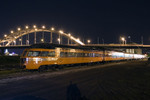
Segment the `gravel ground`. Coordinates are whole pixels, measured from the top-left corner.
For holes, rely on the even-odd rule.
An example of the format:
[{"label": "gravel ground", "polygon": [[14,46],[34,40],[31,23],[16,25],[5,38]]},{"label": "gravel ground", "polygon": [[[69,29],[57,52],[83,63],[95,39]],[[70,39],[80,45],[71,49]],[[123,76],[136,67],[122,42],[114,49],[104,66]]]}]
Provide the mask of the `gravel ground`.
[{"label": "gravel ground", "polygon": [[22,72],[10,74],[9,76],[2,77],[0,80],[0,100],[149,100],[150,98],[150,64],[148,61],[144,60],[139,60],[141,61],[132,61],[116,63],[105,64],[103,65],[85,66],[81,67],[69,68],[61,70],[45,72],[44,73],[32,72],[34,73],[28,72]]}]

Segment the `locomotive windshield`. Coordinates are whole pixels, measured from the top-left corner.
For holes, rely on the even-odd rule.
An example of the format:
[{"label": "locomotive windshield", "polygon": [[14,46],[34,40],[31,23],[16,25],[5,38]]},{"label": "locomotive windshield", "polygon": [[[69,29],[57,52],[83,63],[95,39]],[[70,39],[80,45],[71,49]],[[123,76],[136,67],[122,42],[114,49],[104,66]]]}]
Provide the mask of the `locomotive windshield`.
[{"label": "locomotive windshield", "polygon": [[36,57],[40,55],[41,51],[29,51],[28,53],[28,57]]}]

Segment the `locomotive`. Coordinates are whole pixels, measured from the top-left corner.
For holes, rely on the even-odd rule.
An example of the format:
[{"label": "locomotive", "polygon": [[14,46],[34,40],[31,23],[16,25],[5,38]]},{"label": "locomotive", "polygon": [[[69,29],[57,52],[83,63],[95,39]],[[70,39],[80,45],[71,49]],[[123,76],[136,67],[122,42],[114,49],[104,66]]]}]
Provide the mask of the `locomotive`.
[{"label": "locomotive", "polygon": [[126,60],[133,59],[138,59],[145,58],[145,55],[140,54],[136,54],[126,53],[114,51],[99,49],[93,49],[86,47],[87,48],[80,46],[75,46],[61,45],[55,44],[44,43],[40,44],[36,44],[31,46],[31,48],[26,48],[21,56],[21,65],[24,69],[33,70],[35,69],[40,70],[44,70],[52,67],[53,66],[69,65],[78,64],[95,63],[99,62],[116,61]]}]

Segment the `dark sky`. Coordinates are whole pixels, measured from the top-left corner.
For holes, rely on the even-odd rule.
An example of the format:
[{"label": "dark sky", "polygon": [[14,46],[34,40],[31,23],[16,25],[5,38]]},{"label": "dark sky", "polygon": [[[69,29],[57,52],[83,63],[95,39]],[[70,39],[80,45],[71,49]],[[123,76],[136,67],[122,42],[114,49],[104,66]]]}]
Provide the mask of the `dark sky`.
[{"label": "dark sky", "polygon": [[117,0],[119,1],[111,0],[56,0],[19,0],[21,1],[13,0],[2,0],[0,3],[0,34],[1,38],[4,33],[9,33],[10,30],[15,29],[19,26],[23,27],[27,24],[31,26],[35,24],[41,27],[41,25],[47,25],[47,27],[55,26],[58,29],[62,29],[66,32],[71,32],[76,37],[78,37],[82,39],[91,39],[93,43],[97,43],[97,38],[99,37],[100,39],[101,44],[102,42],[102,37],[105,41],[105,43],[119,43],[119,37],[121,36],[125,36],[126,38],[130,35],[132,41],[137,43],[141,43],[141,36],[143,36],[144,42],[144,44],[150,44],[150,9],[149,2],[145,2],[142,0],[130,1],[124,0]]}]

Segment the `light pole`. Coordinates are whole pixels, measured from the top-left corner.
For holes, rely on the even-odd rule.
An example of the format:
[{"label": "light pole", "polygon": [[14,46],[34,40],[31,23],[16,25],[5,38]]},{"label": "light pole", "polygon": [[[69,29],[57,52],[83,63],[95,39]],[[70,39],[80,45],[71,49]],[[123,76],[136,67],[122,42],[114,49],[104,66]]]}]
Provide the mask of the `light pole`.
[{"label": "light pole", "polygon": [[35,30],[35,34],[34,37],[35,35],[34,40],[34,44],[36,44],[36,35],[37,27]]},{"label": "light pole", "polygon": [[52,35],[52,31],[54,31],[54,28],[52,26],[51,31],[51,38],[50,43],[52,43],[52,38],[53,40]]},{"label": "light pole", "polygon": [[44,44],[44,32],[45,26],[42,26],[43,31],[42,36],[43,41],[42,41]]},{"label": "light pole", "polygon": [[121,39],[123,42],[123,44],[126,44],[126,41],[124,37],[121,38]]},{"label": "light pole", "polygon": [[61,34],[63,34],[63,31],[61,30],[60,29],[59,34],[60,44],[62,44],[62,41]]},{"label": "light pole", "polygon": [[34,36],[34,44],[36,44],[36,29],[37,31],[36,26],[35,24],[33,27],[35,29]]},{"label": "light pole", "polygon": [[[11,35],[12,33],[14,38],[14,33],[13,35],[14,31],[13,30],[9,31],[11,32]],[[12,44],[13,46],[13,41]]]},{"label": "light pole", "polygon": [[69,39],[71,35],[69,32],[68,37],[68,46],[69,44]]},{"label": "light pole", "polygon": [[[7,37],[6,33],[4,36],[5,40]],[[4,47],[4,43],[3,41],[3,45]]]},{"label": "light pole", "polygon": [[[29,45],[29,35],[30,34],[26,35],[26,45]],[[27,34],[29,26],[28,28],[28,26],[24,27],[26,28],[26,34]]]},{"label": "light pole", "polygon": [[19,40],[21,43],[22,46],[22,40],[21,31],[20,33],[21,28],[18,28],[18,31],[21,37]]},{"label": "light pole", "polygon": [[57,39],[59,43],[60,45],[60,38]]}]

